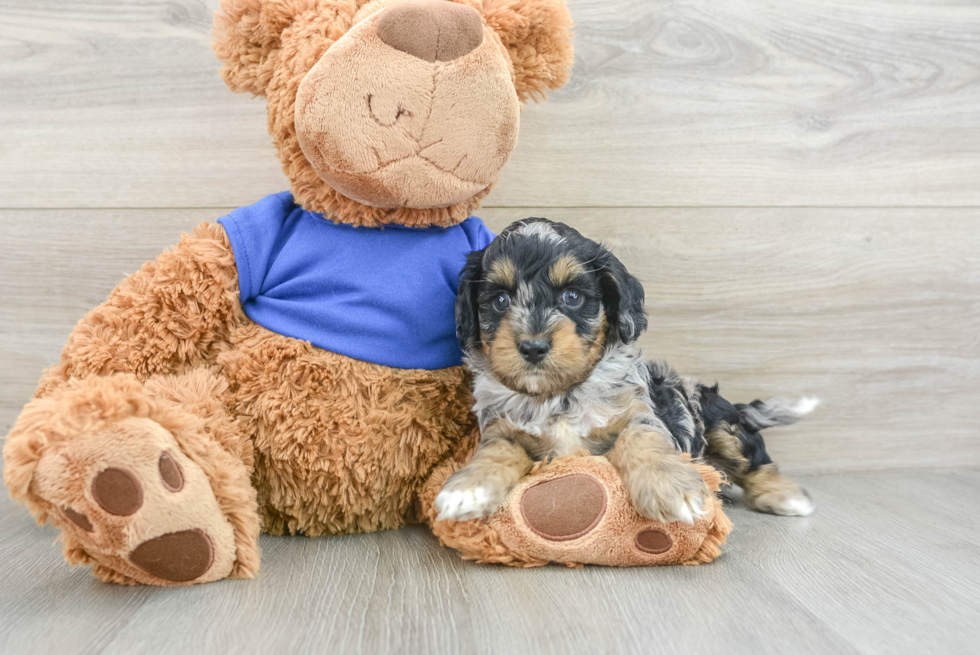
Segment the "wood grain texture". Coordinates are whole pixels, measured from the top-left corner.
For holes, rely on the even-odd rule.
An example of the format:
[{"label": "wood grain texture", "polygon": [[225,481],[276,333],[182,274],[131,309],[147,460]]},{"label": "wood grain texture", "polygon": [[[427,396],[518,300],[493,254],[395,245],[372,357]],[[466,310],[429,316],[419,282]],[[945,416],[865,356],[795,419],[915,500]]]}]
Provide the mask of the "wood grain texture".
[{"label": "wood grain texture", "polygon": [[0,652],[155,653],[306,652],[359,653],[508,653],[781,654],[966,654],[975,652],[980,606],[980,563],[976,557],[980,526],[970,508],[980,502],[980,472],[918,471],[806,476],[802,479],[818,503],[818,513],[800,520],[749,513],[737,500],[726,508],[736,524],[724,556],[709,566],[654,569],[560,568],[517,570],[463,562],[421,527],[367,535],[313,539],[262,537],[263,569],[254,581],[225,581],[182,590],[106,585],[62,563],[53,528],[37,529],[23,510],[0,498]]},{"label": "wood grain texture", "polygon": [[[646,287],[651,326],[640,345],[685,373],[717,381],[733,401],[776,395],[818,395],[825,405],[800,425],[766,432],[771,454],[810,488],[819,510],[807,519],[779,519],[746,511],[737,498],[727,511],[736,524],[725,555],[711,566],[658,569],[515,570],[464,563],[421,527],[370,535],[316,539],[263,537],[263,569],[258,579],[173,590],[107,585],[63,563],[53,528],[36,528],[25,511],[0,495],[0,653],[262,652],[413,653],[858,653],[973,654],[980,634],[980,471],[980,154],[980,4],[966,0],[795,0],[568,0],[576,25],[576,64],[570,83],[544,103],[525,107],[520,142],[482,216],[495,231],[530,214],[562,220],[609,244]],[[8,431],[45,366],[55,361],[73,325],[126,275],[176,241],[180,232],[287,187],[266,130],[265,102],[227,91],[209,47],[211,16],[219,0],[0,0],[0,435]]]},{"label": "wood grain texture", "polygon": [[[484,210],[484,220],[496,231],[518,218],[540,215],[567,222],[610,246],[645,285],[651,326],[640,342],[648,357],[665,358],[683,373],[722,383],[722,391],[735,402],[759,397],[817,395],[825,404],[800,425],[767,431],[769,450],[778,463],[792,470],[837,470],[958,465],[980,466],[980,428],[976,411],[980,398],[980,236],[975,209],[579,209],[522,208]],[[45,366],[55,362],[74,324],[105,297],[120,279],[176,241],[180,232],[224,214],[225,210],[0,210],[5,256],[0,262],[0,429],[9,429]]]},{"label": "wood grain texture", "polygon": [[[870,0],[860,3],[814,0],[774,3],[763,0],[568,0],[576,25],[576,63],[570,83],[544,103],[525,108],[520,143],[487,206],[806,206],[979,205],[980,194],[980,5],[958,0]],[[0,180],[0,207],[158,207],[237,206],[286,187],[266,131],[265,102],[233,94],[222,84],[208,43],[212,13],[219,0],[0,0]]]}]

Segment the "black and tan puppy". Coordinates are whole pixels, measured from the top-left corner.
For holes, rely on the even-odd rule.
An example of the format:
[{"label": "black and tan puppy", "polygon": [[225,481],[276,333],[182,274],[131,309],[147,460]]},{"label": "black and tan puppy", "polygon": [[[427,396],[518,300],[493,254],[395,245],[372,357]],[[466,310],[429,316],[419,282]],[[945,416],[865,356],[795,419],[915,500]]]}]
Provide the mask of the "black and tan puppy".
[{"label": "black and tan puppy", "polygon": [[471,253],[461,276],[456,308],[457,333],[474,378],[475,408],[483,438],[472,461],[448,479],[436,500],[440,518],[463,520],[491,515],[534,462],[583,449],[608,458],[619,470],[639,514],[655,520],[691,522],[700,515],[707,490],[699,473],[682,459],[681,452],[708,459],[744,488],[748,504],[757,510],[786,515],[807,515],[814,509],[807,494],[792,481],[778,474],[759,433],[763,428],[793,423],[816,406],[816,400],[756,402],[734,406],[720,396],[717,389],[680,376],[664,363],[648,361],[633,344],[646,327],[643,287],[607,249],[563,224],[535,217],[513,223],[483,251]]}]

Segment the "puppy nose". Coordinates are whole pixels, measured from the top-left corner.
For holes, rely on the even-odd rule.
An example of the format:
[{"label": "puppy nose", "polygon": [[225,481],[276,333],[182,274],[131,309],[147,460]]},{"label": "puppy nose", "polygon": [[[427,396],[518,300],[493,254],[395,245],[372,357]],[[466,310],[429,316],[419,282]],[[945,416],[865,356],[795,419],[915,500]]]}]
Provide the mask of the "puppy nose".
[{"label": "puppy nose", "polygon": [[379,37],[389,46],[429,62],[453,60],[477,48],[483,41],[483,28],[480,13],[474,8],[445,0],[406,0],[382,10],[376,26]]},{"label": "puppy nose", "polygon": [[539,363],[550,350],[550,343],[546,340],[540,339],[538,340],[529,340],[521,341],[518,346],[518,350],[524,359],[531,363]]}]

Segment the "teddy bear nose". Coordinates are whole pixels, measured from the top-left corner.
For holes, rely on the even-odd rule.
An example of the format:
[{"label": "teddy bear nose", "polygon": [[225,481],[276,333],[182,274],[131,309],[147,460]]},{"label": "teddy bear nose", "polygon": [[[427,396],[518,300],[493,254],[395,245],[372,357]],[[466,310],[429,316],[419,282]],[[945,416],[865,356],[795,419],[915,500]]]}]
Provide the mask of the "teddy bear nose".
[{"label": "teddy bear nose", "polygon": [[429,62],[452,60],[471,52],[483,42],[483,29],[481,16],[475,8],[444,0],[406,0],[382,10],[376,25],[377,32],[384,43],[396,49]]}]

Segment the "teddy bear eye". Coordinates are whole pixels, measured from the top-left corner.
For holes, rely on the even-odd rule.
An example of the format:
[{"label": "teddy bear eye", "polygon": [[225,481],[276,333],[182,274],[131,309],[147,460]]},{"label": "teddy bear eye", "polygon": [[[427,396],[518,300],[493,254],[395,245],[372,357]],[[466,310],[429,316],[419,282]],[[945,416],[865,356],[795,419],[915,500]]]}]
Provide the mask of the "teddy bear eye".
[{"label": "teddy bear eye", "polygon": [[492,305],[495,310],[499,312],[504,312],[509,308],[511,300],[509,294],[501,292],[492,300]]},{"label": "teddy bear eye", "polygon": [[576,309],[582,306],[584,298],[579,291],[572,289],[567,289],[562,293],[561,301],[564,306],[570,309]]}]

